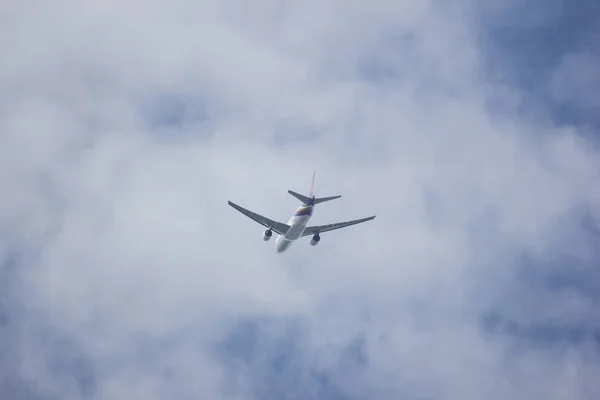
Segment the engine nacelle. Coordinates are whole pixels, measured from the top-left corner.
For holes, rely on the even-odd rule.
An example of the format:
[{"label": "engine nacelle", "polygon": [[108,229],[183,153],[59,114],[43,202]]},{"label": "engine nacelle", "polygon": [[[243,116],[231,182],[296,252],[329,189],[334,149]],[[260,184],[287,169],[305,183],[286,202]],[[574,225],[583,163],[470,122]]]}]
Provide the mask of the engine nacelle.
[{"label": "engine nacelle", "polygon": [[266,241],[270,240],[270,239],[272,236],[272,231],[270,229],[266,229],[268,230],[265,230],[262,236],[263,240]]},{"label": "engine nacelle", "polygon": [[317,234],[311,238],[310,243],[311,246],[315,246],[319,243],[320,239],[320,236]]}]

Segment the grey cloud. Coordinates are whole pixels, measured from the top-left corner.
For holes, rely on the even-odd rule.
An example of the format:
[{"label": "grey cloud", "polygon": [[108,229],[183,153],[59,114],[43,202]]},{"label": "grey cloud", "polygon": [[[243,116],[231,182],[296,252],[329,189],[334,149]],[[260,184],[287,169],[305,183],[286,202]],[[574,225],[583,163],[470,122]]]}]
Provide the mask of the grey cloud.
[{"label": "grey cloud", "polygon": [[[600,12],[596,2],[584,0],[566,1],[531,2],[516,0],[493,6],[479,6],[486,17],[481,21],[490,29],[484,29],[481,38],[483,44],[482,55],[489,80],[506,83],[511,89],[517,91],[519,100],[510,107],[511,112],[518,111],[536,121],[542,120],[567,126],[577,125],[580,131],[591,130],[587,135],[593,137],[593,131],[598,129],[597,102],[591,98],[597,75],[593,66],[594,49],[597,45],[599,34],[597,22]],[[510,97],[511,90],[504,89],[502,95],[494,93],[501,98]],[[500,102],[494,103],[494,107],[507,107]]]},{"label": "grey cloud", "polygon": [[551,80],[551,92],[556,101],[568,104],[576,108],[581,108],[587,112],[589,109],[596,110],[600,109],[600,104],[597,98],[593,93],[597,93],[600,86],[600,74],[596,67],[600,61],[598,55],[594,55],[591,51],[584,51],[580,53],[570,54],[566,54],[557,68]]}]

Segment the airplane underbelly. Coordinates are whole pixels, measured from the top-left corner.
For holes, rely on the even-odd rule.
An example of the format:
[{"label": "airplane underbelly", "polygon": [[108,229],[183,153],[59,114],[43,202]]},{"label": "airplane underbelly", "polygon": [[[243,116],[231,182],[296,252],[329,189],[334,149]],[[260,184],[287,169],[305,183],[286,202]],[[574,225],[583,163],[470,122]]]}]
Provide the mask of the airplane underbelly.
[{"label": "airplane underbelly", "polygon": [[302,225],[295,225],[290,227],[290,228],[286,233],[284,237],[288,240],[295,240],[299,238],[302,234],[304,230],[305,227]]},{"label": "airplane underbelly", "polygon": [[309,217],[305,216],[301,216],[297,217],[293,217],[287,222],[290,227],[286,233],[285,233],[284,237],[289,240],[295,240],[299,238],[302,234],[304,230],[309,219]]}]

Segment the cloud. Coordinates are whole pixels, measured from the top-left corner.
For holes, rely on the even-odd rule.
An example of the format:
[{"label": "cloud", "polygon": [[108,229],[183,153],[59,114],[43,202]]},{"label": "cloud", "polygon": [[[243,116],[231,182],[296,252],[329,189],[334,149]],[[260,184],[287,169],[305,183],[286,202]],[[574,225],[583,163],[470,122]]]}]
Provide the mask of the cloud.
[{"label": "cloud", "polygon": [[[550,117],[531,121],[514,105],[525,103],[527,86],[515,81],[498,82],[488,75],[485,62],[496,57],[478,38],[483,27],[474,21],[481,11],[468,1],[442,6],[434,2],[259,2],[178,2],[97,2],[83,6],[61,1],[48,8],[24,2],[7,7],[1,31],[0,92],[1,165],[0,232],[2,236],[2,347],[0,393],[15,398],[193,398],[235,399],[308,397],[328,399],[377,398],[595,398],[600,389],[594,378],[598,373],[597,248],[599,155],[576,124],[557,125]],[[282,256],[260,240],[261,227],[226,206],[229,199],[278,220],[286,219],[296,203],[286,190],[307,191],[312,168],[317,168],[317,193],[345,197],[316,209],[315,224],[377,214],[376,221],[326,235],[315,249],[302,240]],[[570,69],[582,55],[565,56],[544,87],[578,110],[595,99],[578,95],[589,85]],[[598,60],[588,53],[585,70],[593,72]]]},{"label": "cloud", "polygon": [[[593,136],[599,125],[597,116],[598,104],[591,96],[597,86],[598,74],[593,63],[597,63],[593,50],[599,34],[597,21],[600,11],[595,3],[585,0],[566,2],[560,0],[536,3],[515,0],[501,5],[481,6],[484,26],[481,37],[483,58],[487,77],[494,82],[508,83],[519,92],[516,108],[537,121],[542,120],[566,126],[577,126],[580,131],[593,127],[588,134]],[[494,106],[507,107],[500,102]],[[515,110],[514,103],[511,112]]]}]

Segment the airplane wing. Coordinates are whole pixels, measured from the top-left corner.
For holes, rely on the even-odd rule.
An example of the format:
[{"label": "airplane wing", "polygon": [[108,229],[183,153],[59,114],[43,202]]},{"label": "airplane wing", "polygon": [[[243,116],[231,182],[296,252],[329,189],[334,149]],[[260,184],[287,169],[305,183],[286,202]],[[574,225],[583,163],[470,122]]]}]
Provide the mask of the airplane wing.
[{"label": "airplane wing", "polygon": [[301,237],[312,235],[342,228],[361,223],[371,220],[375,218],[375,216],[371,216],[365,218],[343,222],[330,224],[326,225],[316,226],[310,226],[305,229]]},{"label": "airplane wing", "polygon": [[275,221],[253,212],[246,209],[228,200],[229,205],[243,214],[264,226],[271,229],[280,235],[284,235],[290,227],[289,225],[279,222]]}]

